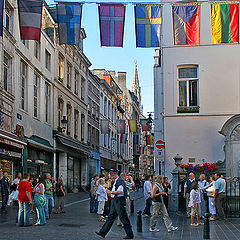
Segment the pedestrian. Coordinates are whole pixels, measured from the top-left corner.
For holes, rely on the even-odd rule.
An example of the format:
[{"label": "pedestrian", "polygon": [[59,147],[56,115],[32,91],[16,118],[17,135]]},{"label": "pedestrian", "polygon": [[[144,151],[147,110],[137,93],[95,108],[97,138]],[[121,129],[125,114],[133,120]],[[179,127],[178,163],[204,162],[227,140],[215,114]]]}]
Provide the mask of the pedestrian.
[{"label": "pedestrian", "polygon": [[106,221],[103,216],[104,209],[105,203],[107,200],[107,192],[105,186],[104,188],[105,180],[104,178],[100,178],[98,181],[98,188],[96,192],[96,197],[98,201],[98,210],[97,212],[98,216],[98,220],[101,221]]},{"label": "pedestrian", "polygon": [[213,201],[215,192],[215,177],[213,174],[210,178],[211,183],[207,186],[204,188],[202,189],[206,189],[208,198],[209,207],[209,211],[211,215],[212,216],[208,219],[211,221],[215,221],[216,219],[216,213],[215,202]]},{"label": "pedestrian", "polygon": [[167,195],[163,195],[164,203],[166,207],[166,209],[168,209],[168,190],[171,189],[171,185],[168,181],[168,177],[164,177],[163,188],[164,188],[164,192],[166,192],[167,194]]},{"label": "pedestrian", "polygon": [[60,213],[65,213],[64,206],[64,199],[66,195],[65,191],[64,190],[63,179],[61,176],[58,180],[58,182],[56,184],[56,188],[55,209],[54,213],[57,214],[58,214],[58,210],[60,207]]},{"label": "pedestrian", "polygon": [[96,234],[104,238],[107,234],[111,228],[117,216],[119,216],[122,223],[123,223],[125,232],[126,232],[126,236],[122,239],[133,239],[134,237],[131,224],[127,215],[125,207],[126,205],[127,190],[125,182],[120,176],[119,178],[117,171],[113,170],[110,173],[111,177],[114,182],[113,187],[111,192],[110,192],[112,197],[111,206],[110,212],[107,220],[99,232],[96,232]]},{"label": "pedestrian", "polygon": [[[195,181],[192,185],[190,195],[189,206],[191,209],[191,226],[195,226],[202,225],[204,224],[200,222],[201,210],[200,206],[201,200],[201,196],[199,186],[200,185],[196,182]],[[197,224],[195,224],[195,215],[197,218]]]},{"label": "pedestrian", "polygon": [[[111,203],[111,194],[107,194],[108,199],[105,203],[104,216],[107,217],[109,215]],[[113,183],[111,179],[110,174],[108,176],[108,180],[106,181],[105,186],[106,190],[108,190],[107,192],[111,191],[113,186]]]},{"label": "pedestrian", "polygon": [[44,184],[45,182],[43,177],[39,177],[39,180],[37,184],[34,188],[35,196],[34,194],[34,199],[36,206],[37,216],[37,220],[35,226],[40,226],[46,224],[46,220],[44,206],[45,208],[46,203],[46,199],[44,194],[45,192],[45,188]]},{"label": "pedestrian", "polygon": [[30,175],[29,173],[25,173],[22,180],[20,182],[18,188],[19,193],[18,198],[18,203],[19,207],[18,214],[18,223],[19,227],[25,227],[32,226],[32,224],[29,224],[29,218],[32,202],[32,189],[30,183],[29,184]]},{"label": "pedestrian", "polygon": [[52,210],[54,206],[53,191],[53,187],[51,175],[52,174],[48,173],[46,174],[45,185],[45,192],[46,204],[44,210],[45,208],[45,212],[46,220],[48,220],[51,216]]},{"label": "pedestrian", "polygon": [[213,201],[214,201],[216,205],[216,209],[218,213],[219,217],[219,220],[226,220],[225,214],[224,211],[224,206],[226,199],[226,195],[225,191],[226,183],[225,179],[222,178],[220,173],[216,173],[215,176],[216,181],[215,186],[215,190],[214,197]]},{"label": "pedestrian", "polygon": [[148,175],[144,177],[146,181],[144,183],[144,196],[146,203],[145,210],[144,208],[143,215],[146,216],[151,216],[151,212],[150,211],[152,203],[151,195],[153,187],[152,189],[152,176]]},{"label": "pedestrian", "polygon": [[4,171],[3,176],[3,177],[0,181],[1,190],[2,200],[2,205],[1,212],[3,213],[7,213],[7,209],[6,208],[10,192],[10,179],[9,179],[7,171]]},{"label": "pedestrian", "polygon": [[134,180],[136,187],[136,191],[139,192],[140,185],[140,181],[139,178],[137,178]]},{"label": "pedestrian", "polygon": [[22,178],[22,174],[23,173],[19,172],[16,179],[14,179],[11,185],[10,190],[15,191],[18,189],[18,186]]},{"label": "pedestrian", "polygon": [[159,218],[160,212],[163,217],[164,222],[168,232],[174,231],[178,229],[178,227],[174,227],[166,209],[162,195],[163,196],[168,194],[165,192],[164,191],[163,182],[164,180],[162,176],[156,176],[154,184],[153,189],[151,194],[153,203],[153,214],[150,221],[150,227],[149,231],[152,232],[158,232],[159,230],[160,229],[156,228],[157,221]]},{"label": "pedestrian", "polygon": [[204,215],[207,211],[208,200],[207,193],[204,189],[207,185],[209,185],[207,181],[205,179],[205,174],[201,174],[199,178],[198,184],[199,184],[200,193],[201,201],[200,205],[201,211],[201,218],[204,218]]},{"label": "pedestrian", "polygon": [[187,217],[190,217],[190,212],[191,210],[189,206],[190,194],[190,192],[192,188],[192,184],[195,182],[197,182],[197,180],[195,178],[195,174],[191,172],[190,174],[189,172],[189,177],[185,183],[184,186],[184,197],[186,200],[186,205]]},{"label": "pedestrian", "polygon": [[96,192],[98,187],[98,183],[99,175],[97,174],[96,173],[93,177],[93,178],[91,182],[90,197],[90,213],[96,213],[98,208],[98,201],[96,199]]}]

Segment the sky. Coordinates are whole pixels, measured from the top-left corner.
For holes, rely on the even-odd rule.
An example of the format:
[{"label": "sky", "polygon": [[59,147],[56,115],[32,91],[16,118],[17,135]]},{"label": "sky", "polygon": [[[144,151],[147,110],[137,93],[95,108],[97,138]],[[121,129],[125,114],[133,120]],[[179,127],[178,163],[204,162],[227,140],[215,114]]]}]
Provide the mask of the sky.
[{"label": "sky", "polygon": [[[84,41],[84,52],[93,65],[89,69],[103,69],[123,72],[127,72],[127,88],[131,89],[134,71],[134,62],[137,61],[138,71],[142,97],[143,111],[146,117],[147,112],[154,111],[154,105],[153,98],[154,100],[153,81],[154,49],[136,48],[134,16],[134,7],[132,4],[128,4],[126,8],[125,27],[123,48],[105,47],[100,46],[99,20],[98,17],[98,4],[83,4],[82,21],[82,26],[85,30],[87,37]],[[46,1],[50,4],[54,2]],[[103,1],[107,3],[107,0]]]}]

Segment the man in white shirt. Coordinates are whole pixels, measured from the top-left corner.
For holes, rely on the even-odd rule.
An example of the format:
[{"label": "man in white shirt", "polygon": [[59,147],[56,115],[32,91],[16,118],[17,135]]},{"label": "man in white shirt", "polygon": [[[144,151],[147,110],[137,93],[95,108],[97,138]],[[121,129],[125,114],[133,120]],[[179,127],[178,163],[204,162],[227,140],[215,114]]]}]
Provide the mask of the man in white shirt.
[{"label": "man in white shirt", "polygon": [[19,172],[16,179],[14,179],[11,186],[11,190],[15,190],[13,191],[17,190],[19,184],[22,179],[22,174]]},{"label": "man in white shirt", "polygon": [[143,212],[144,216],[151,216],[150,207],[151,209],[152,201],[151,197],[152,189],[152,176],[146,176],[145,179],[146,180],[144,184],[144,197],[146,201],[146,205],[144,210]]},{"label": "man in white shirt", "polygon": [[125,207],[126,205],[127,190],[125,182],[120,176],[119,178],[117,171],[111,171],[110,174],[111,178],[114,182],[112,190],[110,193],[112,198],[110,212],[107,220],[99,232],[96,232],[96,234],[104,238],[107,234],[111,228],[118,215],[124,227],[125,233],[126,231],[126,236],[122,239],[133,239],[134,237],[132,230],[131,224],[127,215]]}]

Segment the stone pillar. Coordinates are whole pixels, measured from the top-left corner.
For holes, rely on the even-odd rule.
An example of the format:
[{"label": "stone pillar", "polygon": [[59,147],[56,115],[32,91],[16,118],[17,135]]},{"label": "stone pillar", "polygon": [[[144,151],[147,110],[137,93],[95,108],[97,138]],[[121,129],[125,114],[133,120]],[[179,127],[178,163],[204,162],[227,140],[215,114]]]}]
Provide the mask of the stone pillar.
[{"label": "stone pillar", "polygon": [[178,211],[179,207],[179,195],[178,191],[179,185],[179,174],[181,170],[181,169],[180,165],[183,158],[178,154],[173,158],[175,162],[176,168],[171,172],[173,176],[172,187],[172,191],[170,196],[169,197],[169,210],[174,212]]}]

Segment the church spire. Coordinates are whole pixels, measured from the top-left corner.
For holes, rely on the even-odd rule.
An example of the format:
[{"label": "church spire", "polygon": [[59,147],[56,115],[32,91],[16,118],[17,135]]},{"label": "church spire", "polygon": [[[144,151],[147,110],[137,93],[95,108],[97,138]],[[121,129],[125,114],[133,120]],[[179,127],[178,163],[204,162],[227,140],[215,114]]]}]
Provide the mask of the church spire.
[{"label": "church spire", "polygon": [[137,66],[137,62],[135,59],[135,66],[133,80],[131,90],[135,95],[138,99],[139,103],[141,102],[140,90],[139,83],[138,73]]}]

